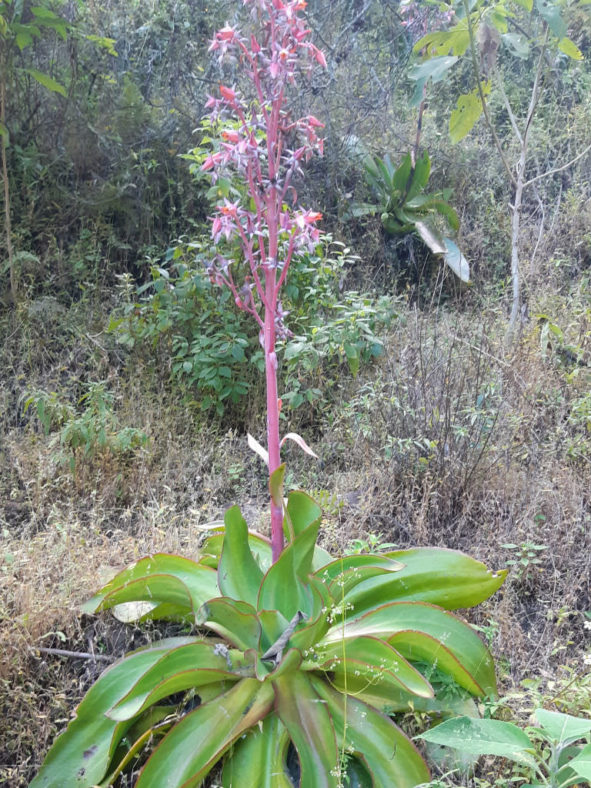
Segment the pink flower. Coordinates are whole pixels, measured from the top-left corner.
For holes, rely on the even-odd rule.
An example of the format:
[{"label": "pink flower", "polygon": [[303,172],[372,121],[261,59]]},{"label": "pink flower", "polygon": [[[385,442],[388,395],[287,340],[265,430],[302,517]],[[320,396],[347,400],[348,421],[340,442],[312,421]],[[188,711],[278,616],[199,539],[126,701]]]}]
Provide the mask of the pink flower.
[{"label": "pink flower", "polygon": [[219,164],[223,157],[223,154],[220,152],[215,152],[217,153],[210,154],[205,160],[201,167],[201,171],[207,171],[214,168],[218,164]]},{"label": "pink flower", "polygon": [[236,92],[232,89],[222,85],[220,85],[220,94],[226,101],[230,102],[234,102],[237,96]]},{"label": "pink flower", "polygon": [[226,23],[226,26],[217,31],[216,38],[220,41],[231,41],[235,38],[236,34],[236,30]]}]

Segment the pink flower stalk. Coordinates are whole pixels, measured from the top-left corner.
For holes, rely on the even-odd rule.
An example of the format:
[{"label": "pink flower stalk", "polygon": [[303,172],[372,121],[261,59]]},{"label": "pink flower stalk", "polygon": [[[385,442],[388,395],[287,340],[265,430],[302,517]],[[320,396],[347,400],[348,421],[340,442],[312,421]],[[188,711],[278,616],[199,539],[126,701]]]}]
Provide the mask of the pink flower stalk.
[{"label": "pink flower stalk", "polygon": [[[279,295],[294,255],[314,248],[320,236],[316,224],[322,217],[320,213],[299,208],[292,180],[315,152],[323,154],[323,141],[316,132],[324,125],[312,115],[294,121],[285,107],[287,86],[294,85],[300,71],[309,71],[317,64],[326,67],[324,54],[308,40],[310,33],[301,14],[307,5],[303,0],[243,0],[257,22],[258,35],[242,36],[237,29],[227,24],[215,34],[209,50],[217,53],[221,62],[228,55],[241,64],[253,87],[253,95],[246,99],[236,86],[220,85],[218,98],[210,96],[206,103],[212,122],[223,121],[228,125],[221,133],[219,148],[205,159],[201,170],[211,171],[214,184],[222,174],[238,176],[247,186],[247,197],[243,202],[226,200],[217,205],[211,220],[213,242],[238,240],[247,272],[241,287],[233,280],[232,265],[238,261],[219,254],[209,263],[208,270],[212,282],[230,288],[237,306],[252,315],[259,325],[266,366],[268,463],[270,476],[280,465],[279,401],[277,385],[276,338],[286,337],[285,315]],[[271,500],[271,536],[273,561],[277,560],[284,546],[282,505]]]}]

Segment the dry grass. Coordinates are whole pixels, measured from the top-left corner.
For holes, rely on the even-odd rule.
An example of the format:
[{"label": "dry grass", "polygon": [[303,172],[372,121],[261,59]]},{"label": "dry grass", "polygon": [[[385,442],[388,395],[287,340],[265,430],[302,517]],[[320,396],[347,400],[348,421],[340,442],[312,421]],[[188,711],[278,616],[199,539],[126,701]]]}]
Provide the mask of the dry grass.
[{"label": "dry grass", "polygon": [[[350,539],[374,535],[400,546],[434,544],[461,549],[499,568],[513,555],[502,544],[531,542],[548,546],[540,555],[542,563],[512,573],[503,590],[472,615],[473,622],[485,628],[498,661],[503,693],[518,692],[522,679],[537,679],[536,690],[549,706],[584,714],[591,705],[591,687],[580,670],[590,645],[583,626],[584,612],[591,610],[591,495],[589,454],[569,458],[569,445],[591,446],[587,424],[571,419],[572,403],[589,391],[589,369],[567,381],[569,371],[552,350],[544,360],[539,349],[539,326],[530,323],[510,357],[502,346],[502,321],[496,314],[424,316],[410,311],[389,339],[385,359],[354,382],[346,376],[339,382],[341,406],[306,436],[323,459],[317,466],[290,449],[288,460],[292,482],[316,491],[326,508],[324,540],[331,549],[342,549]],[[167,551],[194,555],[207,524],[221,517],[226,506],[238,501],[252,526],[265,529],[265,476],[240,435],[194,422],[148,371],[135,370],[133,375],[111,376],[121,423],[144,429],[151,437],[150,447],[133,458],[100,457],[79,465],[75,477],[57,463],[47,438],[15,412],[4,418],[0,470],[0,711],[0,783],[16,788],[28,784],[49,745],[103,665],[93,659],[73,660],[34,651],[39,646],[115,655],[151,636],[104,620],[79,616],[77,605],[119,568],[148,552]],[[88,370],[98,358],[86,343],[80,343],[75,359],[57,347],[45,353],[36,385],[55,386],[58,370],[81,361]],[[16,409],[27,371],[14,366],[12,383],[0,392],[5,407]],[[517,716],[536,702],[531,691],[510,701]],[[146,379],[151,391],[139,386]]]}]

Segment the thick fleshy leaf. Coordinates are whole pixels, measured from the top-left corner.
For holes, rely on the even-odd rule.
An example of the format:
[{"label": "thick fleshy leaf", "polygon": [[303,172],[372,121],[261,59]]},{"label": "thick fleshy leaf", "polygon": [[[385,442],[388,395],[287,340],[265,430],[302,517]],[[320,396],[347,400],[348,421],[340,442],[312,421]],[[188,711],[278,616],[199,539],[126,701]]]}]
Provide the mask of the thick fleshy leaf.
[{"label": "thick fleshy leaf", "polygon": [[256,727],[241,740],[235,744],[232,752],[226,759],[222,775],[222,788],[244,788],[246,774],[250,784],[259,788],[293,788],[292,781],[288,778],[285,768],[286,755],[289,743],[289,737],[284,726],[279,718],[273,714],[265,718],[260,726]]},{"label": "thick fleshy leaf", "polygon": [[435,606],[424,603],[395,602],[383,605],[359,617],[348,620],[343,625],[335,625],[326,635],[322,642],[333,643],[344,637],[348,640],[366,635],[388,640],[408,661],[427,663],[450,675],[458,684],[471,693],[477,695],[495,694],[496,682],[492,657],[472,628],[456,616]]},{"label": "thick fleshy leaf", "polygon": [[572,743],[585,736],[591,732],[591,719],[581,718],[558,712],[549,711],[539,707],[534,713],[536,718],[543,728],[549,735],[552,740],[560,744],[567,742]]},{"label": "thick fleshy leaf", "polygon": [[82,606],[83,612],[96,612],[113,607],[121,603],[141,601],[152,602],[155,607],[160,604],[170,604],[176,609],[186,611],[186,615],[194,615],[202,604],[212,597],[219,596],[216,573],[212,569],[180,556],[163,554],[144,557],[121,572],[102,588],[100,592]]},{"label": "thick fleshy leaf", "polygon": [[[251,551],[256,561],[260,567],[263,573],[267,571],[272,562],[272,556],[270,540],[266,537],[254,531],[249,530],[248,535],[248,540]],[[222,526],[206,539],[200,551],[202,557],[199,562],[217,569],[223,546],[225,528]]]},{"label": "thick fleshy leaf", "polygon": [[250,549],[248,537],[248,527],[237,506],[228,509],[225,515],[225,530],[223,546],[218,569],[218,582],[222,595],[248,603],[255,606],[263,574]]},{"label": "thick fleshy leaf", "polygon": [[31,788],[90,788],[100,782],[106,772],[117,744],[130,726],[129,722],[122,723],[106,717],[106,712],[127,694],[130,688],[167,652],[185,644],[198,642],[198,638],[172,638],[161,641],[157,646],[136,652],[107,668],[88,692],[76,711],[76,716],[62,735],[58,738],[49,752],[38,774],[31,784]]},{"label": "thick fleshy leaf", "polygon": [[[309,526],[322,516],[322,509],[309,495],[301,491],[292,491],[288,497],[286,513],[286,519],[290,520],[295,536],[297,536]],[[284,524],[284,531],[287,537],[289,533],[287,524]]]},{"label": "thick fleshy leaf", "polygon": [[313,678],[313,686],[320,698],[326,701],[336,731],[338,747],[346,739],[346,746],[352,748],[354,756],[361,761],[372,776],[374,788],[390,786],[398,788],[414,788],[419,784],[429,782],[430,776],[427,766],[414,745],[389,718],[367,705],[351,697],[346,697],[332,689],[327,683]]},{"label": "thick fleshy leaf", "polygon": [[458,717],[446,721],[417,737],[433,743],[458,749],[464,754],[485,755],[497,755],[535,768],[535,759],[533,755],[535,748],[525,732],[512,723],[488,719],[475,719],[468,717]]},{"label": "thick fleshy leaf", "polygon": [[235,681],[245,677],[254,677],[254,665],[253,652],[249,652],[245,655],[240,651],[209,642],[200,642],[182,645],[166,653],[149,669],[143,674],[124,697],[108,711],[108,716],[115,720],[125,720],[137,715],[163,698],[179,692],[223,681]]},{"label": "thick fleshy leaf", "polygon": [[339,601],[343,597],[349,595],[353,588],[374,576],[385,576],[392,572],[398,572],[404,568],[404,564],[381,555],[361,554],[341,557],[316,572],[316,576],[327,584],[334,599]]},{"label": "thick fleshy leaf", "polygon": [[296,572],[294,546],[297,540],[285,548],[278,559],[270,568],[264,577],[261,584],[257,604],[257,610],[278,610],[289,622],[299,610],[309,616],[312,605],[312,596],[309,589],[302,581]]},{"label": "thick fleshy leaf", "polygon": [[458,551],[435,548],[414,548],[409,550],[393,551],[382,556],[404,564],[404,568],[390,575],[374,577],[364,581],[347,594],[347,603],[352,605],[356,615],[369,611],[386,600],[395,601],[420,601],[435,604],[448,610],[473,607],[491,596],[503,583],[507,573],[506,569],[494,572],[478,561]]},{"label": "thick fleshy leaf", "polygon": [[[319,505],[308,495],[301,491],[292,491],[288,497],[284,526],[284,531],[286,538],[290,538],[291,528],[296,537],[316,521],[320,522],[322,511]],[[333,560],[332,556],[316,544],[312,560],[312,569],[315,571],[329,563]]]},{"label": "thick fleshy leaf", "polygon": [[306,674],[300,671],[282,676],[273,683],[276,699],[276,712],[284,725],[297,750],[301,769],[301,785],[307,788],[337,788],[338,782],[335,772],[338,761],[338,755],[334,729],[326,705],[318,696]]},{"label": "thick fleshy leaf", "polygon": [[272,708],[273,692],[270,683],[262,683],[255,679],[244,679],[223,695],[189,713],[171,730],[154,751],[142,771],[135,788],[153,788],[162,786],[168,788],[191,788],[198,785],[236,739],[264,718]]},{"label": "thick fleshy leaf", "polygon": [[205,626],[225,638],[233,645],[243,650],[258,648],[261,634],[261,628],[254,608],[248,603],[225,597],[209,600],[200,610],[197,617],[197,624]]},{"label": "thick fleshy leaf", "polygon": [[394,687],[410,694],[430,698],[435,695],[429,682],[394,648],[382,640],[367,636],[363,636],[352,640],[337,641],[319,650],[314,659],[304,663],[304,669],[313,669],[356,676],[371,683]]},{"label": "thick fleshy leaf", "polygon": [[426,150],[423,155],[417,158],[412,174],[412,182],[406,196],[405,202],[407,203],[422,192],[426,186],[430,176],[431,164],[429,156]]},{"label": "thick fleshy leaf", "polygon": [[470,283],[470,268],[467,260],[455,242],[448,237],[444,237],[444,241],[446,250],[443,256],[445,262],[462,282],[466,283]]},{"label": "thick fleshy leaf", "polygon": [[[390,188],[392,192],[398,192],[398,194],[389,194],[388,197],[395,198],[398,203],[406,191],[409,180],[411,176],[412,166],[411,156],[408,152],[402,159],[401,163],[391,177],[384,177],[384,185],[391,183]],[[380,165],[380,160],[376,159],[378,166]]]}]

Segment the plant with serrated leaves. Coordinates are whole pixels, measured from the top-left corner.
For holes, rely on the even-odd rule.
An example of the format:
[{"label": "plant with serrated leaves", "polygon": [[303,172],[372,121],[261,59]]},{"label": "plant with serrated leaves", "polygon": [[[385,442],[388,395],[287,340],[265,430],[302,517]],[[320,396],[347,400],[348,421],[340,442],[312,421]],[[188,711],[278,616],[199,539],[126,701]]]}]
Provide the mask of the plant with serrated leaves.
[{"label": "plant with serrated leaves", "polygon": [[[106,670],[85,698],[65,734],[55,744],[31,788],[109,785],[125,770],[140,771],[136,786],[198,786],[217,763],[223,760],[222,786],[341,786],[348,779],[358,786],[387,785],[410,788],[430,779],[424,759],[388,715],[411,708],[438,711],[447,709],[445,697],[439,698],[427,677],[434,668],[472,696],[494,695],[496,686],[492,657],[472,628],[449,611],[478,604],[501,586],[505,572],[491,573],[483,564],[455,551],[425,548],[373,554],[352,554],[335,560],[316,544],[322,510],[303,492],[292,492],[287,501],[283,526],[288,545],[274,564],[269,540],[250,531],[236,506],[226,512],[225,527],[207,538],[197,562],[171,555],[151,555],[123,571],[83,607],[88,613],[112,608],[121,620],[173,619],[209,632],[168,639],[131,653]],[[285,765],[291,744],[299,757],[299,780]],[[181,711],[175,715],[162,700],[182,691]],[[282,494],[282,466],[271,481],[277,500]]]},{"label": "plant with serrated leaves", "polygon": [[[261,330],[267,385],[267,450],[249,435],[249,445],[269,466],[271,539],[250,531],[237,506],[226,512],[225,526],[206,540],[198,561],[171,555],[150,555],[121,572],[84,606],[87,613],[111,609],[123,621],[172,619],[187,629],[184,636],[166,639],[129,654],[105,671],[79,706],[75,718],[50,751],[31,788],[104,788],[124,779],[139,788],[200,786],[214,767],[222,770],[216,779],[226,788],[380,786],[411,788],[429,779],[429,771],[419,752],[390,718],[395,712],[409,708],[444,711],[450,703],[430,677],[440,675],[474,697],[496,693],[493,658],[472,628],[449,611],[478,604],[499,588],[505,576],[458,552],[426,548],[333,558],[317,544],[322,510],[302,491],[284,497],[284,469],[279,453],[286,438],[312,453],[299,435],[290,433],[279,439],[276,338],[286,334],[279,293],[294,253],[317,245],[316,214],[288,204],[292,177],[314,148],[321,148],[315,118],[293,122],[284,106],[286,85],[294,82],[300,55],[324,63],[323,55],[307,40],[309,33],[300,14],[304,0],[246,0],[259,24],[259,35],[247,39],[228,25],[217,33],[211,50],[231,53],[244,66],[256,90],[249,102],[233,88],[222,87],[222,98],[208,100],[215,114],[233,113],[241,120],[240,131],[228,126],[223,145],[205,161],[205,170],[232,166],[246,182],[251,199],[247,205],[223,199],[212,220],[213,239],[237,237],[244,259],[219,256],[208,264],[212,280],[229,288],[239,308],[253,315]],[[180,693],[183,699],[175,712],[162,701]],[[246,264],[249,280],[237,278],[239,261]],[[292,147],[300,134],[304,144]]]},{"label": "plant with serrated leaves", "polygon": [[464,754],[479,755],[496,755],[513,761],[524,768],[524,778],[531,781],[523,784],[523,788],[566,788],[591,781],[591,720],[539,708],[533,713],[539,726],[522,729],[512,723],[488,719],[473,719],[469,717],[459,717],[446,721],[418,737],[433,743],[458,749]]}]

